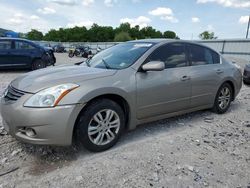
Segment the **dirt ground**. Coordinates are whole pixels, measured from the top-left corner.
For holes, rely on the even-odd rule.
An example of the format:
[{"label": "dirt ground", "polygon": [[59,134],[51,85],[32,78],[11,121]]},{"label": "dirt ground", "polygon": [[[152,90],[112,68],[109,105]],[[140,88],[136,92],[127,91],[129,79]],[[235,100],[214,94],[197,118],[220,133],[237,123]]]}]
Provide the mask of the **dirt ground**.
[{"label": "dirt ground", "polygon": [[[92,153],[77,145],[69,147],[59,147],[37,146],[21,143],[10,136],[2,129],[1,116],[0,117],[0,188],[11,187],[51,187],[55,188],[63,187],[67,188],[74,187],[162,187],[181,187],[185,188],[198,187],[235,187],[250,188],[250,86],[243,86],[240,93],[227,113],[222,115],[218,115],[211,112],[209,110],[201,111],[142,125],[133,131],[125,133],[116,146],[107,151],[100,153]],[[22,73],[23,71],[6,71],[0,73],[0,93],[7,86],[10,81]],[[58,64],[79,62],[80,58],[74,58],[69,60],[66,55],[61,54],[57,54]],[[2,174],[10,171],[10,173],[3,175]]]}]

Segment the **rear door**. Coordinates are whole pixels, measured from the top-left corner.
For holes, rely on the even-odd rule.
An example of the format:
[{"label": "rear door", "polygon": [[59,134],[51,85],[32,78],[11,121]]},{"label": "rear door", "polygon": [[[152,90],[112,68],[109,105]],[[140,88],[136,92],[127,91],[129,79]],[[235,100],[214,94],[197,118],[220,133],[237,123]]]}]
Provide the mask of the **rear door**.
[{"label": "rear door", "polygon": [[11,56],[12,41],[10,40],[0,40],[0,68],[2,67],[6,67],[10,65],[12,61]]},{"label": "rear door", "polygon": [[172,43],[160,47],[155,50],[147,59],[145,63],[152,61],[161,61],[165,63],[165,70],[159,71],[137,72],[136,76],[137,86],[137,119],[143,119],[179,111],[189,108],[191,92],[191,87],[186,55],[185,44],[179,43]]},{"label": "rear door", "polygon": [[197,107],[207,105],[212,105],[214,102],[214,98],[217,92],[217,90],[221,82],[224,72],[222,64],[220,62],[220,56],[214,51],[208,48],[198,45],[192,44],[188,44],[189,56],[190,64],[191,66],[190,71],[192,90],[191,103],[191,107]]},{"label": "rear door", "polygon": [[17,41],[19,40],[15,41],[15,47],[12,53],[15,63],[19,66],[30,66],[32,62],[32,58],[34,55],[36,51],[36,48],[32,45],[29,43],[25,41]]}]

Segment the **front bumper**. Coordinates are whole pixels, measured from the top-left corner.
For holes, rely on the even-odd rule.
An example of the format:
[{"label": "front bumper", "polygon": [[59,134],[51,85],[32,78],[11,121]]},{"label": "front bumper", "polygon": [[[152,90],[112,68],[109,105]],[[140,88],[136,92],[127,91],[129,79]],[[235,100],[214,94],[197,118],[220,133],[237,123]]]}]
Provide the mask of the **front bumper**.
[{"label": "front bumper", "polygon": [[[82,109],[84,105],[80,104],[72,105],[59,106],[52,108],[31,108],[23,107],[23,103],[30,95],[28,94],[21,97],[20,99],[13,103],[6,102],[4,98],[1,98],[0,107],[0,112],[2,116],[4,126],[7,132],[12,136],[19,140],[24,142],[33,144],[54,145],[70,145],[72,141],[73,130],[78,115]],[[32,137],[27,136],[22,130],[27,128],[31,128],[36,131],[36,136]]]}]

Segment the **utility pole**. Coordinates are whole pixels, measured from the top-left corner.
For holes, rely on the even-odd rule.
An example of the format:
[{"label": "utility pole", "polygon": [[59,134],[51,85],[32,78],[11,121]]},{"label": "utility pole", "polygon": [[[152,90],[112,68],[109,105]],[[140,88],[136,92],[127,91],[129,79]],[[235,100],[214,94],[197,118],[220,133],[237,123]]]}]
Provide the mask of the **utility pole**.
[{"label": "utility pole", "polygon": [[247,29],[246,38],[247,40],[249,32],[250,26],[250,17],[249,15],[249,19]]}]

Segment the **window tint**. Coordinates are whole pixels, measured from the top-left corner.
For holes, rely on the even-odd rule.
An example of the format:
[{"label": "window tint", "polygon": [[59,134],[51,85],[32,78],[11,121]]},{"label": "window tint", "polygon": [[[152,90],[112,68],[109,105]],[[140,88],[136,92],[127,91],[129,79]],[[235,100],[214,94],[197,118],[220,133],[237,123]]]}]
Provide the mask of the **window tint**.
[{"label": "window tint", "polygon": [[213,51],[212,50],[213,62],[215,64],[219,64],[220,62],[220,58],[219,54]]},{"label": "window tint", "polygon": [[148,58],[147,62],[152,61],[161,61],[165,63],[165,68],[168,68],[183,67],[187,65],[185,50],[185,46],[182,44],[177,43],[175,44],[168,44],[164,46],[162,46],[155,50]]},{"label": "window tint", "polygon": [[16,41],[15,44],[15,49],[33,49],[36,47],[34,47],[28,43],[23,41]]},{"label": "window tint", "polygon": [[211,50],[207,48],[197,45],[189,45],[190,59],[193,66],[202,65],[218,63],[220,62],[219,57],[219,55]]},{"label": "window tint", "polygon": [[11,41],[0,41],[0,50],[6,50],[11,49]]}]

